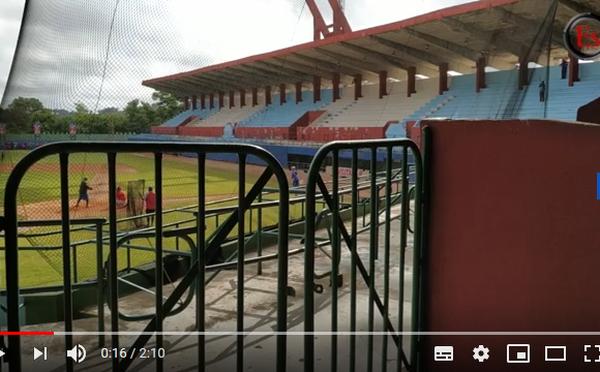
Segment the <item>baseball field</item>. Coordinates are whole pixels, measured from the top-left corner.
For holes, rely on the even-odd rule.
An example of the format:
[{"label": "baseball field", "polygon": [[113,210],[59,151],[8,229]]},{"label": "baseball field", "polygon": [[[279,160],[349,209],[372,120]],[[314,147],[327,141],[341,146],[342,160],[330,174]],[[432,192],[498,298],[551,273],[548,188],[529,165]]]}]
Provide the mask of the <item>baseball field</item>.
[{"label": "baseball field", "polygon": [[[19,249],[20,283],[22,288],[56,285],[62,284],[62,236],[59,226],[46,227],[29,227],[20,229]],[[70,218],[108,218],[108,180],[106,154],[70,154],[69,161],[69,182]],[[41,161],[28,170],[20,185],[17,197],[19,220],[60,220],[60,182],[58,156],[52,156]],[[163,175],[164,225],[179,223],[177,227],[192,226],[194,217],[193,212],[197,203],[197,163],[195,159],[181,156],[169,155],[163,159]],[[237,164],[207,160],[205,178],[207,209],[235,205],[238,187]],[[80,228],[73,226],[70,236],[72,246],[73,268],[78,282],[94,278],[96,274],[96,252],[95,233],[90,226]],[[131,181],[143,186],[143,192],[154,185],[154,160],[152,154],[119,154],[117,158],[117,185],[127,191]],[[6,181],[12,169],[28,151],[14,150],[6,152],[0,166],[0,215],[3,208]],[[131,265],[136,266],[154,261],[154,253],[150,250],[132,249],[129,256]],[[246,165],[246,190],[250,189],[263,170],[260,166]],[[83,201],[76,207],[80,184],[85,177],[90,187],[88,207]],[[269,225],[277,222],[277,208],[264,208],[262,215],[262,225]],[[5,288],[4,277],[4,240],[0,238],[0,287]],[[119,222],[118,227],[121,233],[141,228],[137,225],[130,221]],[[248,212],[246,231],[255,230],[258,222],[256,212],[251,217]],[[140,247],[153,248],[154,239],[139,239],[131,243]],[[119,267],[124,268],[127,263],[127,249],[119,249]],[[216,218],[208,218],[207,223],[207,237],[214,231],[218,223]],[[164,239],[165,248],[175,249],[175,239]],[[119,208],[118,213],[120,220],[128,217],[127,208]],[[290,209],[291,216],[300,216],[300,208],[299,204]],[[178,249],[188,250],[184,243]],[[105,257],[109,248],[105,244],[104,251]],[[276,186],[272,178],[270,186]],[[108,231],[106,224],[102,231]],[[148,223],[143,218],[142,225]],[[226,217],[221,215],[221,222]]]}]

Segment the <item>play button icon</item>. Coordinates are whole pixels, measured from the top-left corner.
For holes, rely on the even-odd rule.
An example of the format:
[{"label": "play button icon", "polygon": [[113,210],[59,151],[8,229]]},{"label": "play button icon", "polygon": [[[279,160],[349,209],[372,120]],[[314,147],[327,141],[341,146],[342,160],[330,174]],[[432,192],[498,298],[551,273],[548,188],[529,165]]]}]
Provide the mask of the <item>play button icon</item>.
[{"label": "play button icon", "polygon": [[0,358],[1,358],[6,354],[4,350],[0,349]]},{"label": "play button icon", "polygon": [[43,357],[43,360],[47,360],[47,347],[44,347],[43,350],[39,350],[38,348],[34,347],[33,350],[33,360],[36,360],[40,358],[41,357]]}]

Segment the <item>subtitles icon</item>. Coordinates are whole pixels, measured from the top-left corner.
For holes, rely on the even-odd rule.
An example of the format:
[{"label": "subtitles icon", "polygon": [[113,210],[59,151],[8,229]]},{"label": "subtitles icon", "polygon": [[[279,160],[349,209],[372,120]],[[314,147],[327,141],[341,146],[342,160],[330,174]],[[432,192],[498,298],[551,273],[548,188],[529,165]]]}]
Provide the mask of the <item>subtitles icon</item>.
[{"label": "subtitles icon", "polygon": [[506,357],[507,363],[530,363],[530,344],[508,344],[506,350]]},{"label": "subtitles icon", "polygon": [[443,362],[448,362],[453,361],[454,354],[454,350],[453,346],[435,346],[434,349],[434,361]]}]

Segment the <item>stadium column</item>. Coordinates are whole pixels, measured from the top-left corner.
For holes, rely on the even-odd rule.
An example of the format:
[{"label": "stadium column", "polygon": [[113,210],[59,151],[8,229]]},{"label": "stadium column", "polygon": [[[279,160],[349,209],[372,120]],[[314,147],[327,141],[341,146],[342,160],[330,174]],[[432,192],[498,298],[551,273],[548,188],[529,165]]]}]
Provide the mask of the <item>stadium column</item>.
[{"label": "stadium column", "polygon": [[382,97],[387,95],[387,71],[380,71],[378,75],[379,75],[379,98],[383,98]]},{"label": "stadium column", "polygon": [[204,110],[205,108],[205,102],[206,96],[203,92],[200,96],[200,106],[201,110]]},{"label": "stadium column", "polygon": [[319,102],[321,99],[321,77],[319,76],[314,76],[313,79],[313,103]]},{"label": "stadium column", "polygon": [[411,97],[412,93],[416,93],[416,67],[412,66],[409,66],[407,70],[408,77],[407,80],[407,97]]},{"label": "stadium column", "polygon": [[580,81],[579,74],[579,59],[575,56],[571,54],[569,55],[568,76],[568,86],[573,86],[575,82]]},{"label": "stadium column", "polygon": [[480,92],[481,89],[486,88],[485,77],[485,69],[486,61],[484,56],[482,56],[477,59],[476,64],[476,92]]},{"label": "stadium column", "polygon": [[254,87],[253,89],[252,87],[252,107],[258,105],[258,88]]},{"label": "stadium column", "polygon": [[332,77],[333,100],[334,102],[340,99],[340,73],[336,72],[335,72]]},{"label": "stadium column", "polygon": [[271,86],[266,86],[265,89],[265,105],[269,106],[272,102],[271,91]]},{"label": "stadium column", "polygon": [[240,93],[239,91],[240,97],[240,107],[244,107],[246,104],[246,93],[245,89],[240,89]]},{"label": "stadium column", "polygon": [[229,108],[231,108],[235,106],[235,94],[233,90],[230,90],[229,93]]},{"label": "stadium column", "polygon": [[519,75],[518,86],[519,90],[522,90],[524,86],[528,85],[528,61],[525,59],[521,57],[519,60]]},{"label": "stadium column", "polygon": [[219,90],[218,97],[218,103],[219,107],[217,108],[222,109],[224,106],[224,92],[220,91]]},{"label": "stadium column", "polygon": [[214,93],[210,93],[209,98],[209,109],[213,109],[214,107]]},{"label": "stadium column", "polygon": [[189,110],[189,97],[187,96],[186,95],[183,99],[184,108],[186,111]]},{"label": "stadium column", "polygon": [[300,102],[302,102],[302,82],[296,82],[295,87],[295,93],[296,97],[295,98],[296,104]]},{"label": "stadium column", "polygon": [[448,91],[448,63],[443,63],[439,65],[439,95],[441,95],[446,91]]},{"label": "stadium column", "polygon": [[279,97],[280,105],[282,105],[286,103],[286,85],[283,83],[281,83],[279,87]]},{"label": "stadium column", "polygon": [[362,97],[362,75],[360,74],[356,74],[354,77],[354,99],[357,100]]}]

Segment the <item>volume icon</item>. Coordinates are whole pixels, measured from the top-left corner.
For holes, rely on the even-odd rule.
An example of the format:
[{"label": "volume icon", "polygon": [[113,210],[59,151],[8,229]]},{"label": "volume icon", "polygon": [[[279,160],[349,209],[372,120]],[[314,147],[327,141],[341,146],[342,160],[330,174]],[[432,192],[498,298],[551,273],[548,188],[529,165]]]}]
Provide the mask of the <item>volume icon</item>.
[{"label": "volume icon", "polygon": [[72,358],[76,363],[80,363],[84,361],[86,357],[86,349],[82,345],[78,344],[71,349],[66,351],[66,356]]}]

